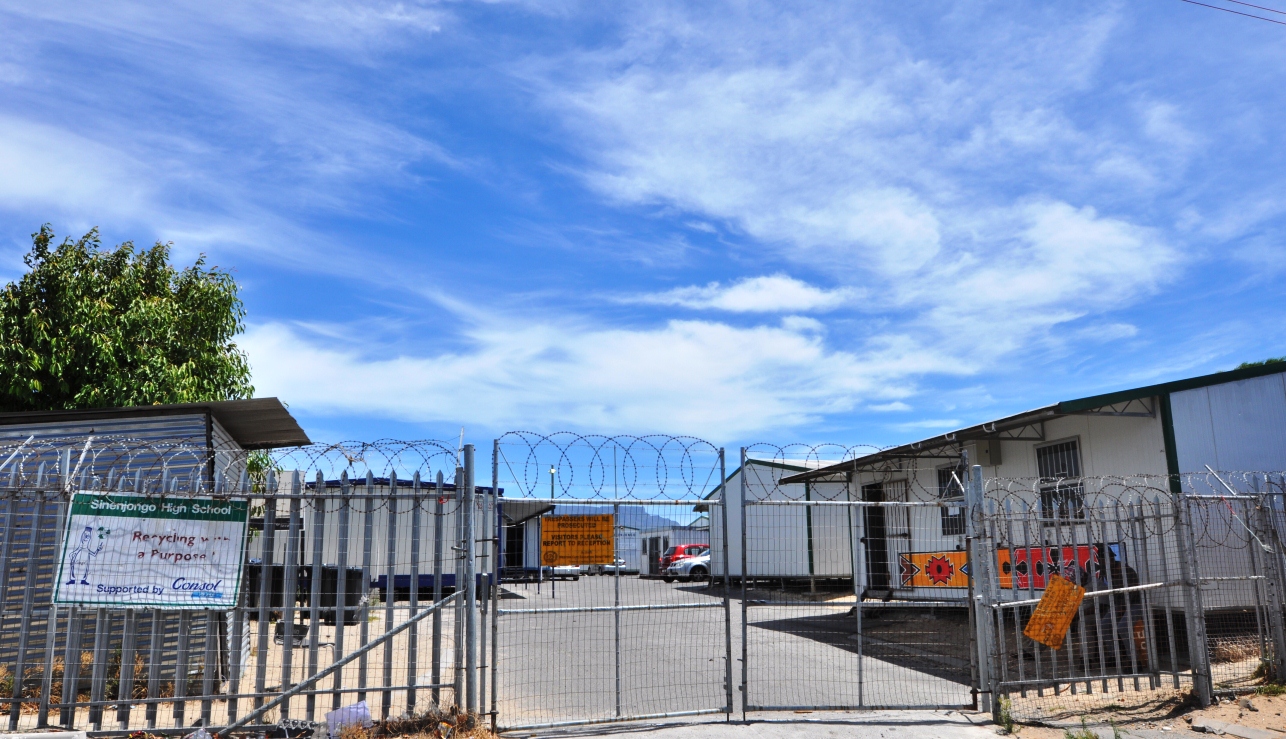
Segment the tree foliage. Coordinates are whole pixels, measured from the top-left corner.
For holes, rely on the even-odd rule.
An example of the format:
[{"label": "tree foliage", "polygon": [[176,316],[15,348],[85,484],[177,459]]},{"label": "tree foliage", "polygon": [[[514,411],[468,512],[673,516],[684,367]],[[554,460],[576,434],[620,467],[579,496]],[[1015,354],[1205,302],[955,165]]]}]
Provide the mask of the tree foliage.
[{"label": "tree foliage", "polygon": [[96,228],[78,240],[67,239],[55,247],[53,230],[47,225],[34,235],[32,250],[23,258],[30,271],[17,282],[7,284],[0,296],[0,410],[28,411],[198,402],[250,397],[253,392],[247,358],[233,340],[244,328],[244,311],[233,276],[215,267],[207,270],[203,254],[193,266],[178,271],[169,262],[171,245],[158,242],[151,248],[136,251],[131,241],[104,250]]},{"label": "tree foliage", "polygon": [[1259,361],[1245,362],[1241,363],[1236,369],[1242,369],[1265,366],[1271,364],[1286,363],[1286,357],[1276,357]]}]

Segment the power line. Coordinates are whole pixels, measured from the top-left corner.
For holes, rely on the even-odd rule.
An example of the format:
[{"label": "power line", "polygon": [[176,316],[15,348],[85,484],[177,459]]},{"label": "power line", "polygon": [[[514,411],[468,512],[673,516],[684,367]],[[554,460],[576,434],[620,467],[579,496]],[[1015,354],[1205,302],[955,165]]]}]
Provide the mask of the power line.
[{"label": "power line", "polygon": [[[1183,2],[1234,14],[1280,25],[1286,26],[1286,22],[1276,20],[1217,6],[1191,0],[1180,0]],[[1262,7],[1252,5],[1245,3],[1238,2],[1237,4],[1246,5],[1252,7]],[[1263,8],[1272,12],[1282,12],[1279,11]],[[1227,0],[1230,2],[1237,2],[1237,0]]]},{"label": "power line", "polygon": [[1226,0],[1225,1],[1237,4],[1283,15],[1286,15],[1286,11],[1277,10],[1275,9],[1256,5],[1238,0]]}]

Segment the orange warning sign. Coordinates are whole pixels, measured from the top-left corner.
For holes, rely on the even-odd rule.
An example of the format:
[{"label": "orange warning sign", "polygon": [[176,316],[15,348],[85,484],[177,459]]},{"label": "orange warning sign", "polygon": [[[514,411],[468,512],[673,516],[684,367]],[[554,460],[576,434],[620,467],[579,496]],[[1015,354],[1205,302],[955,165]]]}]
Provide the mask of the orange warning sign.
[{"label": "orange warning sign", "polygon": [[1024,630],[1024,635],[1055,650],[1060,649],[1073,619],[1077,613],[1084,597],[1085,589],[1052,573],[1048,578],[1045,592],[1031,616]]},{"label": "orange warning sign", "polygon": [[590,515],[564,515],[543,517],[541,525],[541,563],[548,566],[599,564],[612,564],[615,559],[614,534],[614,517],[611,513]]}]

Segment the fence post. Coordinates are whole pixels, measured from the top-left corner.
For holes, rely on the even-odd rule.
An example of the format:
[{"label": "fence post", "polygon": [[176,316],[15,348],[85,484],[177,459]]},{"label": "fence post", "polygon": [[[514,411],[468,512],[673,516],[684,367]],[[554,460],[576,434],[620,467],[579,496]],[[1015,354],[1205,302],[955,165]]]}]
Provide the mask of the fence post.
[{"label": "fence post", "polygon": [[[260,537],[261,545],[259,593],[257,633],[257,645],[254,707],[258,708],[263,705],[266,686],[269,639],[270,604],[272,595],[272,568],[275,549],[276,507],[275,473],[270,469],[266,478],[263,526]],[[155,695],[149,688],[149,698]],[[148,704],[151,711],[154,704]]]},{"label": "fence post", "polygon": [[474,481],[474,445],[468,444],[463,448],[464,470],[463,524],[465,535],[464,546],[465,582],[465,710],[471,713],[478,713],[477,659],[478,618],[476,598],[476,533],[474,523],[475,492]]},{"label": "fence post", "polygon": [[25,676],[29,638],[34,612],[34,601],[36,582],[36,572],[39,564],[40,532],[46,504],[47,493],[38,493],[38,498],[29,529],[27,559],[20,619],[22,626],[19,630],[10,708],[9,731],[17,731],[21,709],[22,688]]},{"label": "fence post", "polygon": [[[410,505],[410,612],[408,618],[414,618],[419,611],[419,505],[421,501],[419,482],[419,469],[410,480],[410,493],[412,497]],[[419,671],[419,626],[417,622],[406,636],[406,685],[411,686],[406,692],[406,715],[415,716],[415,683],[418,679]]]},{"label": "fence post", "polygon": [[1261,495],[1255,519],[1260,538],[1266,551],[1260,557],[1266,577],[1265,590],[1270,628],[1273,636],[1274,658],[1271,666],[1275,680],[1280,681],[1286,680],[1286,627],[1283,623],[1283,610],[1286,599],[1286,574],[1282,570],[1278,552],[1282,551],[1282,542],[1272,519],[1275,510],[1272,492]]},{"label": "fence post", "polygon": [[498,692],[497,688],[498,666],[498,629],[499,585],[502,562],[503,550],[501,537],[503,532],[499,510],[498,466],[499,456],[499,439],[493,440],[491,506],[488,524],[493,534],[492,549],[494,557],[493,568],[493,579],[490,584],[491,606],[491,627],[492,633],[490,669],[491,677],[491,731],[496,734],[498,722]]},{"label": "fence post", "polygon": [[[467,710],[464,700],[465,693],[464,682],[464,614],[465,602],[463,598],[456,598],[453,617],[453,702],[458,709]],[[465,537],[463,505],[464,472],[462,467],[457,466],[454,481],[454,500],[455,504],[453,557],[454,561],[454,582],[453,593],[461,593],[464,577],[464,543]]]},{"label": "fence post", "polygon": [[[288,508],[288,531],[283,564],[283,608],[282,617],[283,639],[281,670],[281,691],[289,690],[292,685],[294,669],[293,660],[294,625],[299,553],[298,549],[299,543],[298,539],[301,526],[301,501],[302,477],[300,472],[292,470],[290,484],[291,498]],[[289,718],[290,701],[282,703],[280,714],[283,719]]]},{"label": "fence post", "polygon": [[1191,521],[1190,501],[1187,495],[1179,494],[1172,497],[1174,502],[1176,530],[1179,540],[1181,573],[1185,584],[1185,598],[1186,623],[1192,675],[1194,687],[1202,707],[1210,706],[1213,699],[1213,689],[1206,630],[1205,615],[1200,588],[1200,576]]},{"label": "fence post", "polygon": [[[386,533],[385,584],[383,589],[384,605],[384,628],[385,632],[392,628],[396,616],[394,604],[395,600],[395,580],[398,501],[398,481],[396,470],[389,470],[389,485],[390,495],[387,501],[388,509],[386,515]],[[393,644],[387,644],[383,650],[382,692],[381,703],[381,718],[387,720],[391,714],[393,694],[391,688],[393,680]],[[410,577],[410,588],[415,589],[419,586],[417,578]]]},{"label": "fence post", "polygon": [[[344,657],[347,614],[347,587],[348,557],[350,546],[351,524],[351,486],[347,470],[341,472],[341,495],[338,516],[338,542],[335,597],[334,601],[335,633],[333,650],[333,661],[339,661]],[[332,686],[332,711],[339,709],[342,704],[343,671],[335,671]]]},{"label": "fence post", "polygon": [[[364,509],[361,570],[361,597],[359,601],[358,614],[359,647],[365,647],[369,642],[370,602],[371,598],[370,585],[370,578],[373,548],[374,510],[374,474],[369,468],[366,477],[364,493]],[[369,654],[365,653],[358,661],[358,683],[359,691],[356,695],[357,702],[365,701],[367,697]],[[390,491],[395,494],[395,490]]]},{"label": "fence post", "polygon": [[[434,549],[433,572],[434,591],[433,598],[435,604],[442,599],[443,588],[442,583],[443,571],[445,524],[444,519],[444,475],[440,470],[436,477],[434,512]],[[434,710],[440,710],[441,659],[442,621],[441,608],[432,616],[431,631],[431,675],[432,685],[431,692]],[[413,606],[418,605],[418,601],[413,600]]]},{"label": "fence post", "polygon": [[728,500],[726,465],[726,450],[720,447],[719,454],[721,496],[719,501],[721,520],[721,541],[723,569],[723,592],[725,623],[725,675],[726,719],[730,721],[733,708],[732,664],[733,659],[732,652],[730,585],[729,539]]},{"label": "fence post", "polygon": [[990,570],[987,565],[989,556],[984,535],[982,470],[980,465],[970,467],[969,485],[966,489],[967,506],[966,535],[968,544],[970,565],[975,582],[974,595],[971,607],[975,612],[976,643],[975,656],[979,681],[979,710],[993,714],[999,702],[995,700],[992,658],[992,627],[993,623]]},{"label": "fence post", "polygon": [[739,488],[740,544],[741,628],[742,651],[741,690],[743,721],[745,720],[749,701],[748,692],[748,627],[747,572],[748,554],[746,505],[747,474],[746,463],[747,459],[746,448],[740,448]]},{"label": "fence post", "polygon": [[[316,474],[314,486],[314,495],[311,504],[312,548],[309,605],[309,646],[307,675],[312,676],[317,674],[319,666],[320,630],[321,623],[320,606],[322,588],[324,548],[324,532],[327,513],[327,488],[323,473],[319,470]],[[305,700],[306,721],[314,721],[316,709],[316,692],[310,690]],[[230,720],[235,720],[235,716],[229,715]]]}]

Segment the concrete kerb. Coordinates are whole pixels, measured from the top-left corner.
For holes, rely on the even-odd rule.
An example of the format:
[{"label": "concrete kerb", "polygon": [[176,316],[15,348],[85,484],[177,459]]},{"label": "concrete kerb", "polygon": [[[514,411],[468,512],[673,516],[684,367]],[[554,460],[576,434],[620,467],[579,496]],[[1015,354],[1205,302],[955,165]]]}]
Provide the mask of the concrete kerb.
[{"label": "concrete kerb", "polygon": [[577,739],[596,736],[644,736],[656,739],[815,739],[837,737],[860,739],[890,736],[889,731],[905,732],[904,736],[928,739],[977,739],[997,736],[989,715],[977,712],[947,711],[909,711],[875,711],[860,713],[821,712],[764,714],[746,721],[701,719],[592,725],[559,729],[505,731],[500,734],[509,739]]}]

